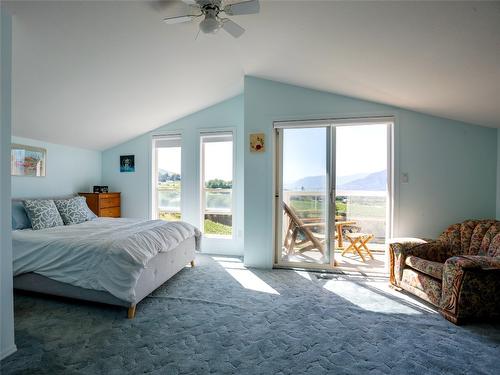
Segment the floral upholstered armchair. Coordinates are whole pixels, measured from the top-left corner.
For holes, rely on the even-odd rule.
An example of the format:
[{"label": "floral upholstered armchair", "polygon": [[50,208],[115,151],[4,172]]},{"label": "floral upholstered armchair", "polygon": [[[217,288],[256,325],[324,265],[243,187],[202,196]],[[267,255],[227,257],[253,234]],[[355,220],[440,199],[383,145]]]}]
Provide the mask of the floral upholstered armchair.
[{"label": "floral upholstered armchair", "polygon": [[412,293],[436,306],[444,317],[454,323],[459,324],[468,318],[485,317],[498,317],[500,313],[500,221],[492,220],[470,220],[452,225],[434,241],[422,243],[406,242],[390,244],[390,282],[395,286]]}]

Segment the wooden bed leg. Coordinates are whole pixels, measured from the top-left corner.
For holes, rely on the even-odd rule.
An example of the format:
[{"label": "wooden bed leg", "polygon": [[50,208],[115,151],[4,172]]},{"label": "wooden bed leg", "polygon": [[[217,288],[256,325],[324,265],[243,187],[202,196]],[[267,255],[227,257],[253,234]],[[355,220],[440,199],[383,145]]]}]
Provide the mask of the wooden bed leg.
[{"label": "wooden bed leg", "polygon": [[191,267],[195,267],[195,263],[193,259],[190,263],[191,265]]},{"label": "wooden bed leg", "polygon": [[133,319],[135,318],[136,310],[136,305],[134,305],[128,308],[128,319]]}]

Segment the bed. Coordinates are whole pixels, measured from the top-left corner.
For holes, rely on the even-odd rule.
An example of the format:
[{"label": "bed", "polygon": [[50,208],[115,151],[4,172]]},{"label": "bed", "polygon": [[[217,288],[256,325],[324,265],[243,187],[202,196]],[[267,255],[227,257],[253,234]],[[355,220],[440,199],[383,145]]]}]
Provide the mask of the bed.
[{"label": "bed", "polygon": [[190,263],[194,267],[195,251],[199,250],[201,234],[194,226],[183,222],[167,222],[159,220],[148,220],[101,218],[97,218],[79,224],[59,226],[39,230],[27,229],[12,231],[13,247],[14,288],[17,289],[126,307],[130,319],[134,318],[137,304],[149,294]]}]

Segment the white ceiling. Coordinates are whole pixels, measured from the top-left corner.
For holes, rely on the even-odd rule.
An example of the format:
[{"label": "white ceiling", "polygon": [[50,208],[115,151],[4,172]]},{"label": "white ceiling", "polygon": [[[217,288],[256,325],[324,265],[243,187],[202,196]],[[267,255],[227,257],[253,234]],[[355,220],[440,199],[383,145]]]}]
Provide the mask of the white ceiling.
[{"label": "white ceiling", "polygon": [[214,36],[201,35],[196,41],[196,24],[166,25],[161,20],[166,14],[148,3],[127,1],[95,2],[91,1],[37,2],[16,1],[7,5],[14,17],[13,58],[13,134],[92,149],[105,149],[242,92],[244,74],[252,75],[379,102],[482,125],[500,127],[500,2],[415,2],[261,1],[261,14],[233,17],[248,31],[237,40],[222,32]]}]

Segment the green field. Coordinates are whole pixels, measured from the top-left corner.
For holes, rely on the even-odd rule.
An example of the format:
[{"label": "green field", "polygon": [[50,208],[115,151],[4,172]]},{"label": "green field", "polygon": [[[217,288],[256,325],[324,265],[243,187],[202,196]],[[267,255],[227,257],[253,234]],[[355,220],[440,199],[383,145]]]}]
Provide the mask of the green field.
[{"label": "green field", "polygon": [[[375,234],[375,242],[384,241],[386,232],[386,198],[383,196],[339,196],[336,200],[336,216],[340,216],[342,219],[355,221],[360,230],[366,232]],[[321,221],[326,216],[325,207],[324,196],[316,195],[300,195],[298,194],[290,197],[290,205],[302,219],[321,218]]]},{"label": "green field", "polygon": [[[337,197],[336,202],[336,215],[346,215],[350,218],[362,217],[366,218],[370,217],[377,218],[385,218],[386,212],[386,206],[385,197],[356,197],[352,196],[347,198],[341,197]],[[300,216],[305,218],[310,217],[321,216],[325,209],[324,200],[319,200],[309,196],[304,196],[297,199],[292,198],[290,204],[297,212]]]}]

